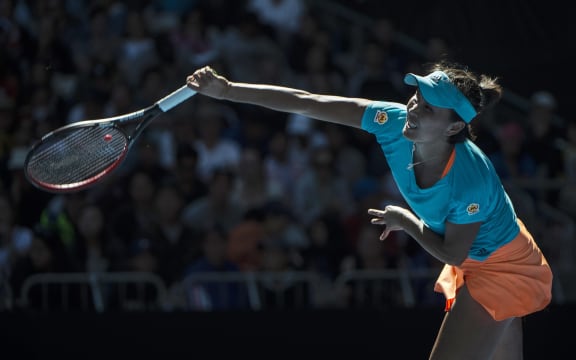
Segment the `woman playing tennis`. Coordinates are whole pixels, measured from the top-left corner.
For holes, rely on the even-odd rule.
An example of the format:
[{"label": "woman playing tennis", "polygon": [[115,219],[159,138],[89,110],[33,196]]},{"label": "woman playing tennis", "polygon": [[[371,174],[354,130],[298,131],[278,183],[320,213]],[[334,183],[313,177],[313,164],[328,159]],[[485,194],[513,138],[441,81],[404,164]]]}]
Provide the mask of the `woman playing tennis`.
[{"label": "woman playing tennis", "polygon": [[306,91],[273,85],[238,83],[227,80],[209,67],[201,68],[187,78],[188,86],[199,93],[219,99],[256,105],[283,112],[296,113],[312,118],[362,129],[374,135],[386,158],[398,187],[411,210],[396,206],[368,210],[374,224],[385,226],[379,240],[385,240],[391,231],[403,230],[413,238],[429,253],[445,265],[436,282],[434,290],[446,296],[446,313],[430,354],[430,359],[522,359],[522,317],[544,309],[551,302],[552,273],[547,261],[528,230],[517,216],[512,204],[487,156],[475,144],[471,124],[486,109],[500,100],[502,89],[496,78],[475,74],[458,64],[441,62],[433,65],[426,76],[407,74],[404,79],[405,84],[415,87],[415,92],[406,105],[393,102],[315,94]]}]

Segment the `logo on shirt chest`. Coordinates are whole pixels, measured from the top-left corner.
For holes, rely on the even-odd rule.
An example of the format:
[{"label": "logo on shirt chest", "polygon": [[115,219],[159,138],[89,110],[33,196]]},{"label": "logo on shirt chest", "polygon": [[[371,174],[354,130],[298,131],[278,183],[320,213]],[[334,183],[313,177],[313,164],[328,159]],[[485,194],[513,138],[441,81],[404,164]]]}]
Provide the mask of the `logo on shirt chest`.
[{"label": "logo on shirt chest", "polygon": [[485,256],[488,252],[489,251],[484,248],[481,248],[476,251],[476,255],[481,256]]},{"label": "logo on shirt chest", "polygon": [[375,115],[374,122],[379,123],[377,124],[382,125],[387,122],[388,118],[387,112],[378,110]]},{"label": "logo on shirt chest", "polygon": [[479,212],[479,204],[477,203],[472,203],[467,206],[466,210],[468,214],[469,215],[473,215]]}]

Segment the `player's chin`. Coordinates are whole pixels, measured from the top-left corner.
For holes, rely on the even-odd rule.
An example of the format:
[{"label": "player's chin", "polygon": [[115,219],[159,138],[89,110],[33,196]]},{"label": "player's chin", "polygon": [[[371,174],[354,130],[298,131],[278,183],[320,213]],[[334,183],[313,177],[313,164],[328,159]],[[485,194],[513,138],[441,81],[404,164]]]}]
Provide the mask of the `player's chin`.
[{"label": "player's chin", "polygon": [[415,128],[411,128],[406,124],[403,129],[402,132],[403,135],[406,139],[411,140],[415,140],[416,136],[416,132],[417,133]]}]

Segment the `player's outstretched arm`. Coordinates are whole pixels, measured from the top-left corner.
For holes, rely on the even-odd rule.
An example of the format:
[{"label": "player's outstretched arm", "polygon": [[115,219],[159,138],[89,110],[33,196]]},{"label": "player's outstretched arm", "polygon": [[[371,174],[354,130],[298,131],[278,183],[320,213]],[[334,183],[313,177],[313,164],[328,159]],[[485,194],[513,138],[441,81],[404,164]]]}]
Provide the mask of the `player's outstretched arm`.
[{"label": "player's outstretched arm", "polygon": [[239,83],[232,82],[217,73],[209,67],[205,67],[196,71],[186,79],[189,87],[201,94],[215,98],[236,102],[256,105],[283,112],[294,113],[320,120],[359,128],[361,124],[361,119],[366,107],[372,100],[329,95],[315,94],[302,90],[280,86],[261,84]]}]

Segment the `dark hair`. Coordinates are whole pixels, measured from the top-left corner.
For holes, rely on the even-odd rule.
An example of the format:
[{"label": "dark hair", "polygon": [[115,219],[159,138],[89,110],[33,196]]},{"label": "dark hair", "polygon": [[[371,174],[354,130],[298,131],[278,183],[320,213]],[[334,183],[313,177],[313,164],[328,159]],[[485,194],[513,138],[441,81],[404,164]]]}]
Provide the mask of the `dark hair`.
[{"label": "dark hair", "polygon": [[[452,143],[456,143],[461,142],[468,138],[472,140],[476,139],[471,123],[487,109],[493,106],[501,100],[503,89],[498,82],[498,78],[482,74],[478,75],[465,66],[459,63],[444,60],[429,65],[430,72],[440,70],[446,73],[454,85],[462,92],[476,110],[478,115],[457,134],[454,135],[448,140]],[[455,122],[463,120],[454,113]]]}]

